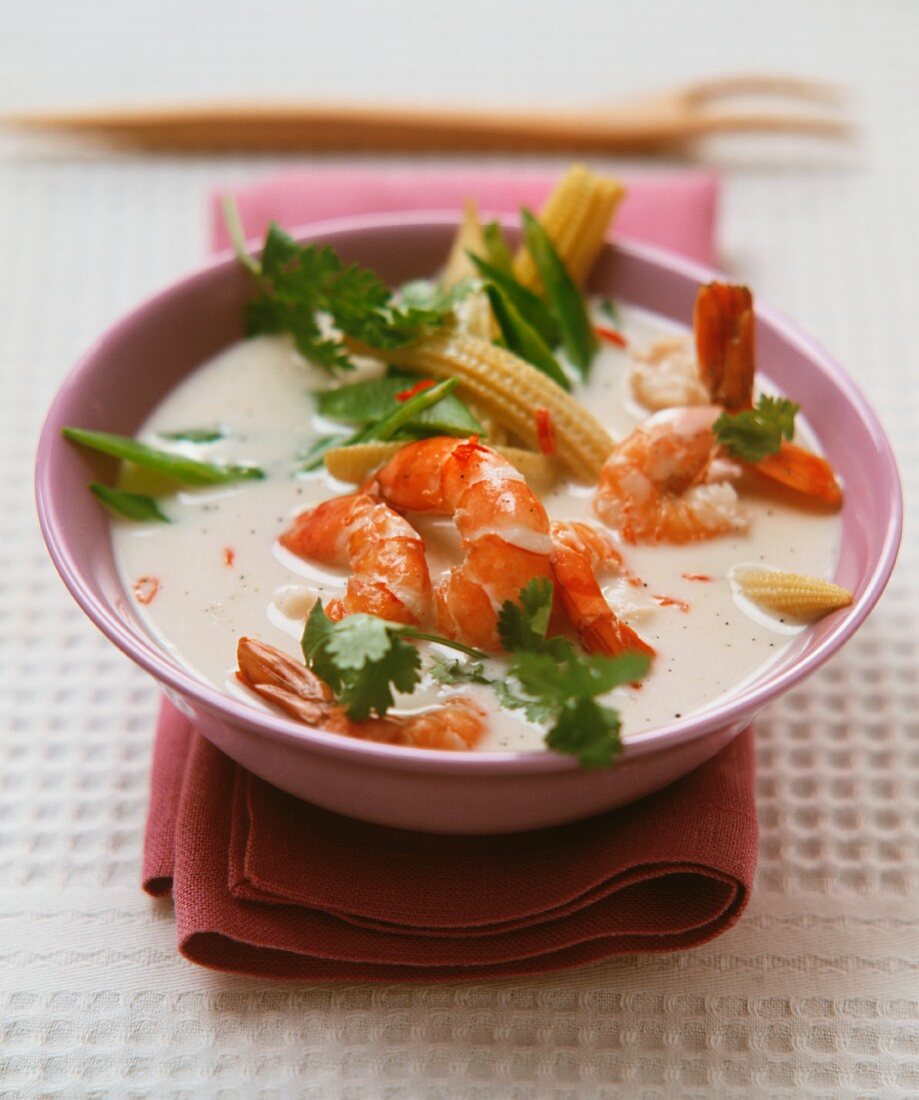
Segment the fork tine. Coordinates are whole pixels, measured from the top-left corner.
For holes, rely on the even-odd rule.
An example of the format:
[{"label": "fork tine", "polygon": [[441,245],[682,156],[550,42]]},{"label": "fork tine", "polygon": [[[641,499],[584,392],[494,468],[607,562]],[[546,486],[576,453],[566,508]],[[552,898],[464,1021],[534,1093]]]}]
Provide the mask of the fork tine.
[{"label": "fork tine", "polygon": [[699,105],[717,99],[735,95],[776,95],[797,98],[810,102],[819,102],[831,105],[842,105],[846,98],[844,90],[828,82],[779,74],[750,73],[699,80],[690,82],[677,89],[677,95],[685,102]]}]

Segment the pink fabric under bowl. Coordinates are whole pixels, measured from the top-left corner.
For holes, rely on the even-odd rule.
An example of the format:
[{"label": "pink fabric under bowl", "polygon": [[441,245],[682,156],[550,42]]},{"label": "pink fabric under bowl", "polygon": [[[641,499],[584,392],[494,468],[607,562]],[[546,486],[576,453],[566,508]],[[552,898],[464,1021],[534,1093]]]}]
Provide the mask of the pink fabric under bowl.
[{"label": "pink fabric under bowl", "polygon": [[[735,693],[697,715],[636,735],[613,769],[585,772],[570,758],[548,753],[436,753],[367,743],[313,730],[233,700],[174,662],[143,629],[115,569],[106,516],[86,488],[88,480],[111,478],[115,463],[64,443],[59,432],[63,425],[133,434],[154,406],[181,378],[240,336],[244,301],[250,293],[249,278],[225,253],[132,311],[93,346],[65,381],[48,414],[39,445],[36,484],[40,522],[51,556],[71,593],[90,618],[120,648],[155,677],[202,734],[253,774],[320,806],[369,821],[411,829],[450,833],[492,833],[542,827],[579,819],[633,801],[681,777],[713,755],[747,725],[762,706],[810,674],[851,636],[880,596],[894,564],[901,531],[902,507],[898,476],[889,443],[864,397],[822,348],[767,306],[756,309],[760,370],[802,402],[825,451],[842,478],[846,490],[838,581],[856,592],[853,606],[829,616],[801,636],[778,662]],[[437,271],[455,229],[455,215],[367,216],[312,226],[300,239],[326,241],[347,261],[367,263],[393,284]],[[648,246],[606,246],[593,275],[593,288],[688,324],[698,284],[713,277],[713,271]]]}]

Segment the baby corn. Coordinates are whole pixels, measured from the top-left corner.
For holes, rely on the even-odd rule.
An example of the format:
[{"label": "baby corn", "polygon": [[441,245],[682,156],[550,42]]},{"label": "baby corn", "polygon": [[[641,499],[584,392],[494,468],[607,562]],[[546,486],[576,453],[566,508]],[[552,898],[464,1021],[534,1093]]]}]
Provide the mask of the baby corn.
[{"label": "baby corn", "polygon": [[764,569],[748,568],[735,571],[734,577],[742,593],[757,604],[776,613],[806,620],[815,620],[832,611],[850,605],[854,595],[848,590],[831,582],[810,576]]},{"label": "baby corn", "polygon": [[[326,467],[333,477],[352,484],[360,484],[405,444],[398,441],[360,443],[345,447],[331,448],[324,456]],[[558,464],[546,455],[513,447],[493,446],[496,450],[511,462],[523,475],[534,491],[542,492],[552,487],[559,473]]]},{"label": "baby corn", "polygon": [[[456,234],[441,280],[441,286],[447,291],[467,279],[478,279],[478,273],[468,254],[485,257],[486,253],[485,240],[476,205],[472,199],[465,199],[463,219]],[[476,290],[466,295],[455,309],[457,331],[487,339],[493,336],[494,322],[487,297],[482,290]]]},{"label": "baby corn", "polygon": [[[582,165],[573,165],[549,196],[537,218],[547,232],[572,279],[578,285],[583,284],[600,251],[611,220],[625,192],[623,185],[615,179],[597,176]],[[537,269],[528,251],[523,247],[514,259],[514,273],[519,282],[538,293],[542,289]]]},{"label": "baby corn", "polygon": [[441,280],[442,287],[448,291],[464,280],[478,277],[478,273],[467,253],[486,258],[487,254],[483,232],[475,202],[468,197],[463,203],[463,218],[453,242]]},{"label": "baby corn", "polygon": [[[587,482],[596,482],[604,461],[614,446],[614,441],[589,411],[544,374],[505,349],[497,347],[481,338],[441,332],[411,346],[386,350],[386,361],[402,368],[438,379],[453,377],[459,378],[459,394],[505,425],[534,451],[540,449],[535,411],[546,410],[554,428],[558,457],[575,478]],[[367,350],[353,344],[354,351]]]}]

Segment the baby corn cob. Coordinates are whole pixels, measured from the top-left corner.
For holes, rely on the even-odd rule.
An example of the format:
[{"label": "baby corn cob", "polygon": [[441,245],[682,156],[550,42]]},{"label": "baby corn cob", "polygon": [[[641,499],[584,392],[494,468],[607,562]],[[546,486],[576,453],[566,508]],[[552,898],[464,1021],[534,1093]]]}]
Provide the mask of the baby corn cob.
[{"label": "baby corn cob", "polygon": [[[385,357],[387,362],[414,372],[439,379],[456,376],[459,380],[458,393],[504,424],[533,450],[540,449],[535,410],[546,410],[554,428],[557,455],[575,478],[588,482],[596,482],[604,461],[614,446],[614,441],[589,411],[544,374],[508,351],[479,338],[440,332],[411,346],[386,350]],[[374,354],[362,346],[349,342],[355,352]]]},{"label": "baby corn cob", "polygon": [[[584,282],[599,253],[611,220],[625,192],[623,185],[615,179],[597,176],[582,165],[573,165],[549,196],[538,216],[573,281],[579,286]],[[519,282],[535,292],[540,292],[542,288],[536,267],[528,251],[523,247],[514,259],[514,273]]]},{"label": "baby corn cob", "polygon": [[[456,234],[441,280],[442,288],[450,290],[465,279],[478,279],[478,273],[469,257],[468,252],[481,257],[486,255],[486,246],[476,204],[472,199],[465,199],[463,219]],[[487,339],[493,336],[494,322],[487,297],[483,291],[477,290],[469,294],[460,301],[455,310],[457,331]]]},{"label": "baby corn cob", "polygon": [[[324,456],[326,467],[333,477],[352,484],[361,484],[375,470],[382,465],[405,444],[397,441],[363,443],[330,449]],[[495,446],[494,449],[510,461],[524,476],[534,491],[542,492],[552,487],[559,473],[558,464],[546,455],[513,447]]]},{"label": "baby corn cob", "polygon": [[456,235],[440,281],[443,288],[447,290],[451,289],[463,280],[478,277],[478,273],[469,257],[468,252],[484,258],[487,254],[483,232],[475,202],[468,197],[463,203],[463,218]]},{"label": "baby corn cob", "polygon": [[743,594],[759,605],[777,613],[802,619],[813,620],[852,603],[853,594],[845,588],[819,578],[765,569],[749,568],[735,571],[734,576]]}]

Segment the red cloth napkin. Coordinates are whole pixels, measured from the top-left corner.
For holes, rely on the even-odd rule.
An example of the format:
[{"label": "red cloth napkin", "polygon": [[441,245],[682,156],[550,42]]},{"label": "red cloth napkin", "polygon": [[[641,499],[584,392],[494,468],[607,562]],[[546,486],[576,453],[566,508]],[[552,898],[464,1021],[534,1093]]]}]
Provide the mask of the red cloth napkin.
[{"label": "red cloth napkin", "polygon": [[753,798],[753,750],[750,730],[691,775],[639,803],[586,821],[542,831],[496,837],[431,836],[361,823],[307,804],[257,779],[214,748],[167,701],[158,724],[152,779],[153,796],[144,857],[144,888],[153,895],[173,894],[180,952],[193,961],[217,969],[266,977],[321,981],[449,981],[541,973],[620,954],[684,949],[704,942],[731,926],[746,905],[755,864],[757,830]]},{"label": "red cloth napkin", "polygon": [[[154,896],[173,894],[180,950],[188,959],[216,969],[265,977],[352,981],[448,981],[540,973],[624,953],[679,950],[706,942],[736,921],[749,898],[757,852],[752,736],[749,730],[690,776],[637,804],[579,823],[530,833],[496,837],[427,836],[358,822],[301,802],[249,774],[204,740],[167,701],[157,726],[143,869],[143,887]],[[344,213],[456,206],[465,193],[476,194],[483,209],[511,212],[522,201],[538,206],[552,178],[477,172],[455,174],[324,170],[268,180],[236,196],[248,234],[257,236],[271,218],[291,226]],[[711,260],[716,184],[711,175],[682,175],[633,181],[616,228]],[[214,246],[226,243],[215,221]]]}]

